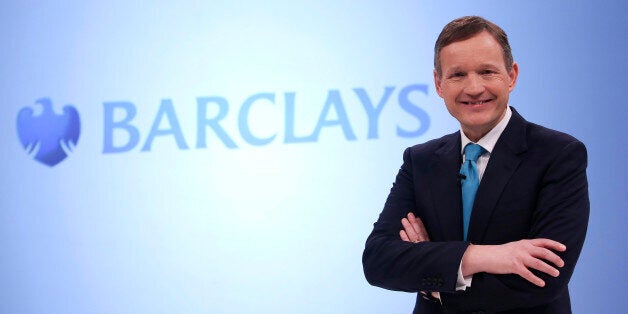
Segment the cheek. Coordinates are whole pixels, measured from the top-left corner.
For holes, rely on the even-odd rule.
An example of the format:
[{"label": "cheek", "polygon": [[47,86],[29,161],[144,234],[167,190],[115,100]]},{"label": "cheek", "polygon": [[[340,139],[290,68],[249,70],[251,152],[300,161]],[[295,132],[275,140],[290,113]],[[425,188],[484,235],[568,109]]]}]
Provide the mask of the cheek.
[{"label": "cheek", "polygon": [[507,80],[505,81],[501,81],[491,85],[489,91],[494,94],[498,95],[511,92],[514,88],[514,84],[512,84],[508,81]]},{"label": "cheek", "polygon": [[440,97],[446,100],[451,99],[452,99],[453,94],[451,89],[447,87],[443,87],[441,86],[440,90],[437,90],[438,93]]},{"label": "cheek", "polygon": [[456,118],[457,119],[461,119],[460,114],[457,107],[455,105],[451,105],[449,101],[445,102],[445,106],[450,115]]}]

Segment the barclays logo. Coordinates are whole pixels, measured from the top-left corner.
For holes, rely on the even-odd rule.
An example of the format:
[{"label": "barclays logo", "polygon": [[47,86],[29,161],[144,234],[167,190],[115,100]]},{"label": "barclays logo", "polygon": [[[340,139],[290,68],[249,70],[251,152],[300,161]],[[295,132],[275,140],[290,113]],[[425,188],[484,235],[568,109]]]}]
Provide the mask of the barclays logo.
[{"label": "barclays logo", "polygon": [[64,160],[77,144],[80,134],[80,120],[78,112],[73,106],[69,105],[63,106],[63,114],[56,114],[53,109],[52,102],[49,98],[42,98],[37,100],[35,109],[28,107],[23,108],[19,111],[17,119],[17,129],[19,138],[22,145],[26,152],[36,160],[50,167],[54,166]]},{"label": "barclays logo", "polygon": [[[293,90],[281,93],[269,92],[251,94],[240,104],[221,96],[197,96],[195,106],[191,104],[183,105],[187,120],[181,120],[173,100],[168,98],[162,99],[157,108],[157,113],[147,117],[146,105],[138,106],[129,101],[106,101],[102,103],[103,114],[102,145],[102,154],[116,154],[129,152],[137,148],[142,152],[150,152],[155,141],[174,141],[178,150],[203,149],[208,147],[207,138],[213,136],[228,149],[237,149],[243,146],[265,146],[274,142],[288,145],[300,143],[316,143],[326,129],[338,129],[346,141],[357,141],[360,135],[367,140],[379,139],[380,127],[393,128],[395,136],[402,138],[416,138],[426,133],[430,125],[430,117],[421,104],[421,98],[428,95],[428,84],[410,84],[401,87],[387,86],[377,93],[358,86],[344,93],[337,89],[328,90],[321,103],[313,106],[316,110],[313,115],[298,115],[297,111],[311,105],[311,101],[302,101]],[[64,105],[62,115],[54,112],[52,102],[48,97],[36,100],[37,106],[21,108],[17,116],[17,133],[22,146],[31,157],[51,168],[64,160],[77,145],[81,130],[81,124],[78,112],[72,105]],[[277,107],[273,112],[279,123],[260,128],[255,120],[260,119],[252,113],[256,107]],[[383,112],[395,113],[394,117],[400,120],[383,122],[381,118]],[[141,115],[138,120],[153,120],[150,129],[143,129],[135,118]],[[396,123],[414,119],[414,127],[407,128],[408,123]],[[195,107],[195,111],[190,119],[190,109]],[[227,123],[229,117],[236,123]]]}]

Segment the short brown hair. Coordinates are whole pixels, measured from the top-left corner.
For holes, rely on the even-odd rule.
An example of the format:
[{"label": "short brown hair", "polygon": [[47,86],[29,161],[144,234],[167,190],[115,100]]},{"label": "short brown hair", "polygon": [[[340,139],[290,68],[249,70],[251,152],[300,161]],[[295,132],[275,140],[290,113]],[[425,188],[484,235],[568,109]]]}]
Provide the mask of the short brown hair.
[{"label": "short brown hair", "polygon": [[513,57],[506,33],[497,25],[479,16],[466,16],[454,20],[450,22],[444,27],[435,43],[434,52],[434,66],[439,78],[442,74],[442,70],[440,64],[440,51],[446,46],[452,43],[465,40],[483,31],[486,31],[495,38],[502,48],[504,60],[507,71],[511,72],[513,63]]}]

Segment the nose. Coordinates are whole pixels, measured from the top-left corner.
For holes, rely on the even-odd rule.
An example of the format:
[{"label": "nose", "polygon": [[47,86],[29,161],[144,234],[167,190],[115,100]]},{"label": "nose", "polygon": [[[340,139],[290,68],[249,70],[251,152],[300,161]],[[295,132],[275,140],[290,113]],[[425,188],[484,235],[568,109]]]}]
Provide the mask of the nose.
[{"label": "nose", "polygon": [[467,78],[466,83],[464,88],[464,92],[469,95],[474,96],[478,96],[484,92],[485,91],[485,87],[483,83],[482,79],[479,75],[471,74],[467,76]]}]

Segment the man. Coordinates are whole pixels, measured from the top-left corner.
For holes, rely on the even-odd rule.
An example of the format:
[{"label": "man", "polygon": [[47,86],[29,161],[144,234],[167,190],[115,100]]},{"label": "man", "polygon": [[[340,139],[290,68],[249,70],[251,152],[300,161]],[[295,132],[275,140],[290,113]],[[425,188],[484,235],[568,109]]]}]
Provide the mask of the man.
[{"label": "man", "polygon": [[461,131],[405,149],[403,162],[380,216],[367,240],[363,256],[364,273],[369,283],[388,289],[418,293],[414,313],[571,313],[568,285],[584,241],[588,222],[589,206],[586,172],[586,150],[583,144],[571,136],[527,122],[508,104],[509,94],[515,87],[519,67],[513,60],[506,33],[496,25],[480,17],[471,16],[457,19],[446,25],[436,41],[434,61],[434,79],[437,93],[443,98],[448,111],[460,124]]}]

